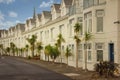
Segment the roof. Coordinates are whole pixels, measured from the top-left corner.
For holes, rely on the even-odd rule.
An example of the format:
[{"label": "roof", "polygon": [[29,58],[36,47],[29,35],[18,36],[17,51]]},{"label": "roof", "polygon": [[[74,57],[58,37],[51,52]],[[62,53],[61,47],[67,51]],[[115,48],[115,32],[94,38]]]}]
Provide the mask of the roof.
[{"label": "roof", "polygon": [[31,22],[31,23],[35,23],[35,19],[31,19],[33,18],[29,19]]},{"label": "roof", "polygon": [[15,28],[15,27],[11,27],[11,28],[14,32]]},{"label": "roof", "polygon": [[4,29],[2,30],[0,31],[3,32],[6,30]]},{"label": "roof", "polygon": [[37,14],[38,19],[41,20],[41,14]]},{"label": "roof", "polygon": [[25,24],[19,24],[20,28],[21,31],[25,31]]},{"label": "roof", "polygon": [[60,4],[53,4],[54,8],[55,8],[56,12],[60,13]]},{"label": "roof", "polygon": [[6,29],[5,31],[6,35],[8,32]]},{"label": "roof", "polygon": [[74,0],[63,0],[66,6],[67,5],[72,5],[72,1]]},{"label": "roof", "polygon": [[26,22],[27,26],[29,23],[29,19],[27,19]]},{"label": "roof", "polygon": [[44,14],[45,18],[51,18],[52,16],[50,11],[43,11],[43,16]]},{"label": "roof", "polygon": [[12,29],[12,25],[8,30],[10,31]]}]

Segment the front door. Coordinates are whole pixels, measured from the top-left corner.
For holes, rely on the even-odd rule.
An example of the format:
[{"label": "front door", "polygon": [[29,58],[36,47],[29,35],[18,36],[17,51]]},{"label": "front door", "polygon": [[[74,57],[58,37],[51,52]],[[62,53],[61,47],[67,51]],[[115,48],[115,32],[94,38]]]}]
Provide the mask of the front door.
[{"label": "front door", "polygon": [[115,44],[111,43],[109,45],[109,58],[110,62],[114,62],[114,45]]}]

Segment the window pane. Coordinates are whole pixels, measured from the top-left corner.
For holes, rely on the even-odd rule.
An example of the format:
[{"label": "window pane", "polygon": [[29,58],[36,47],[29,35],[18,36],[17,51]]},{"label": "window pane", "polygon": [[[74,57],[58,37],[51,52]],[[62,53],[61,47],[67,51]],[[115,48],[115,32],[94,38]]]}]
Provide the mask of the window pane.
[{"label": "window pane", "polygon": [[81,51],[82,47],[82,44],[79,44],[78,46],[78,50],[79,48]]},{"label": "window pane", "polygon": [[102,4],[106,2],[106,0],[99,0],[99,4]]},{"label": "window pane", "polygon": [[73,44],[69,44],[69,50],[70,48],[72,55],[73,53],[73,56],[70,56],[69,60],[73,61],[74,60],[74,45]]},{"label": "window pane", "polygon": [[92,19],[89,19],[89,32],[92,32]]},{"label": "window pane", "polygon": [[97,50],[97,61],[103,61],[103,50]]},{"label": "window pane", "polygon": [[87,8],[89,4],[89,0],[83,0],[84,6],[84,8]]},{"label": "window pane", "polygon": [[87,20],[85,20],[85,29],[84,29],[86,33],[87,31]]},{"label": "window pane", "polygon": [[81,56],[83,56],[82,51],[83,50],[78,50],[78,60],[82,60],[83,57]]},{"label": "window pane", "polygon": [[95,45],[96,49],[104,49],[104,43],[96,43],[96,47]]},{"label": "window pane", "polygon": [[99,4],[99,0],[94,0],[94,5],[98,5]]},{"label": "window pane", "polygon": [[94,0],[89,0],[89,6],[93,6],[94,2]]},{"label": "window pane", "polygon": [[88,51],[88,61],[92,60],[91,59],[91,51]]},{"label": "window pane", "polygon": [[83,18],[82,17],[78,17],[78,21],[81,22],[83,22]]},{"label": "window pane", "polygon": [[86,44],[84,44],[84,49],[91,49],[92,48],[92,44],[90,43]]},{"label": "window pane", "polygon": [[103,32],[103,17],[97,17],[97,32]]}]

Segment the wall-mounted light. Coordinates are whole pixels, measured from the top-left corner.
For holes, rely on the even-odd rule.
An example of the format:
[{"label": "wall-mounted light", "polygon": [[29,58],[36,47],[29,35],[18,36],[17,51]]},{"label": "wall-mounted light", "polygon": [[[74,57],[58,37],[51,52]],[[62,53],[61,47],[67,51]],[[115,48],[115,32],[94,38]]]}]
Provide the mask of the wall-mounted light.
[{"label": "wall-mounted light", "polygon": [[120,24],[120,21],[115,21],[114,24]]}]

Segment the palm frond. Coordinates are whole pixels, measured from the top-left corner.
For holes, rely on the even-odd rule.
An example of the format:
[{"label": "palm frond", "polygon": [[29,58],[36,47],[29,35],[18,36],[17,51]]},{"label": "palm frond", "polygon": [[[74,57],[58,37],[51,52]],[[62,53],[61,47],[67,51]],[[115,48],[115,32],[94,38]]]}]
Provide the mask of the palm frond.
[{"label": "palm frond", "polygon": [[72,56],[71,50],[70,50],[68,46],[67,46],[65,55],[68,59],[69,56]]},{"label": "palm frond", "polygon": [[75,33],[79,33],[82,29],[82,25],[78,23],[76,23],[74,27],[74,31]]},{"label": "palm frond", "polygon": [[88,41],[92,39],[93,37],[93,35],[89,32],[85,32],[85,38],[84,36],[85,41]]},{"label": "palm frond", "polygon": [[74,38],[76,41],[77,42],[81,42],[81,39],[77,36],[75,34]]}]

